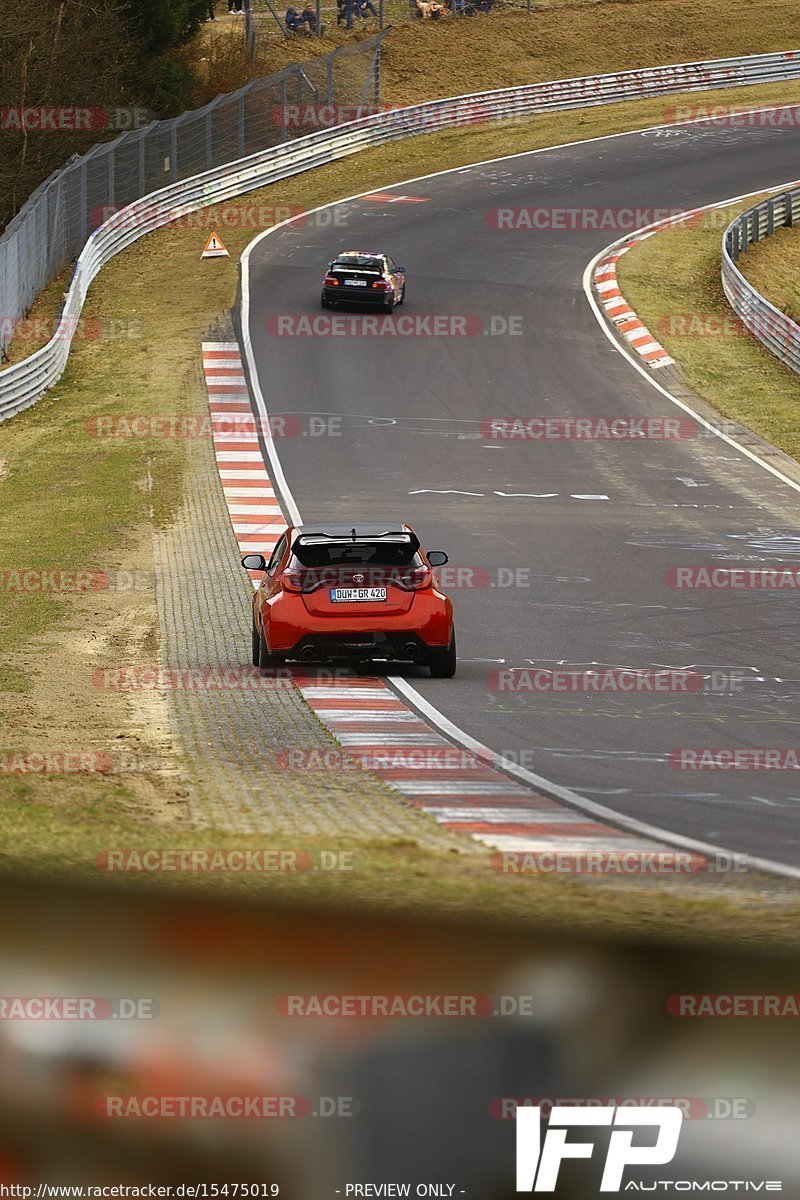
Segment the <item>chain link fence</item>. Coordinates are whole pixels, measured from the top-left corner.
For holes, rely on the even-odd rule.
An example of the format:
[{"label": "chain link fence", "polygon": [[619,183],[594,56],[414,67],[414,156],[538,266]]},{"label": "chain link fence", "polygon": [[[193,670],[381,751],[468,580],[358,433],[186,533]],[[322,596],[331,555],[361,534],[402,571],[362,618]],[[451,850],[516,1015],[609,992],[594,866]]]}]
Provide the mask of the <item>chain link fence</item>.
[{"label": "chain link fence", "polygon": [[[534,0],[432,0],[423,0],[423,8],[414,0],[246,0],[247,38],[252,62],[256,62],[258,54],[270,42],[302,34],[316,36],[366,32],[375,28],[382,30],[388,26],[425,19],[435,20],[487,15],[496,10],[504,13],[537,11]],[[314,13],[314,21],[296,32],[286,26],[286,14],[290,5],[300,14],[308,4]]]},{"label": "chain link fence", "polygon": [[80,253],[89,235],[116,210],[162,188],[319,129],[352,120],[356,110],[377,111],[380,104],[380,45],[389,28],[376,36],[339,49],[325,57],[287,67],[273,76],[253,80],[236,92],[217,97],[205,107],[125,133],[110,142],[96,145],[85,155],[75,157],[37,188],[0,237],[0,360],[4,359],[17,323],[22,320],[39,292]]}]

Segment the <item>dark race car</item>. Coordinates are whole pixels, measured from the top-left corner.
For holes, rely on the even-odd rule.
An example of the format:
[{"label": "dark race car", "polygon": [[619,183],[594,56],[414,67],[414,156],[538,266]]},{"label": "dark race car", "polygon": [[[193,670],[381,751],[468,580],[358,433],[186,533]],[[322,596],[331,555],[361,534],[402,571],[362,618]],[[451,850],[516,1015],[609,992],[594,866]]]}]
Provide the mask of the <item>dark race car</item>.
[{"label": "dark race car", "polygon": [[288,659],[306,662],[392,660],[427,666],[434,677],[451,678],[456,672],[456,648],[452,602],[439,590],[431,569],[448,561],[445,552],[424,552],[413,530],[406,524],[359,524],[352,526],[321,522],[315,525],[290,526],[279,540],[267,564],[261,554],[248,554],[241,560],[245,569],[266,572],[253,598],[252,662],[263,669],[274,668]]},{"label": "dark race car", "polygon": [[405,268],[397,266],[387,254],[355,251],[348,251],[341,254],[330,263],[322,287],[321,303],[324,308],[334,307],[340,304],[362,304],[377,305],[390,313],[396,305],[404,302],[406,293]]}]

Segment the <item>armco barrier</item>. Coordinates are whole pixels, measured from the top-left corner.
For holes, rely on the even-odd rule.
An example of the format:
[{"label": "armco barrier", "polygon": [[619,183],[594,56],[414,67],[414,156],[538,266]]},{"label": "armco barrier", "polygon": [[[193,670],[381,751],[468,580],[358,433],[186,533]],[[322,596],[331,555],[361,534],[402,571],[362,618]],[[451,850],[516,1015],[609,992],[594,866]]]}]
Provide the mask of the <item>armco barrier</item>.
[{"label": "armco barrier", "polygon": [[453,127],[524,116],[542,112],[613,103],[627,100],[800,78],[800,50],[762,55],[656,67],[598,76],[561,80],[432,101],[424,104],[383,112],[243,157],[154,192],[120,210],[91,234],[78,258],[56,332],[51,341],[30,357],[0,373],[0,419],[11,417],[32,404],[61,377],[68,357],[72,335],[90,283],[105,263],[143,235],[187,213],[365,149],[405,137]]},{"label": "armco barrier", "polygon": [[800,190],[793,190],[769,199],[740,214],[724,232],[722,247],[722,283],[727,299],[748,330],[774,355],[793,370],[800,373],[800,326],[764,298],[748,281],[736,265],[739,255],[746,252],[748,246],[771,234],[778,228],[791,226],[800,220]]}]

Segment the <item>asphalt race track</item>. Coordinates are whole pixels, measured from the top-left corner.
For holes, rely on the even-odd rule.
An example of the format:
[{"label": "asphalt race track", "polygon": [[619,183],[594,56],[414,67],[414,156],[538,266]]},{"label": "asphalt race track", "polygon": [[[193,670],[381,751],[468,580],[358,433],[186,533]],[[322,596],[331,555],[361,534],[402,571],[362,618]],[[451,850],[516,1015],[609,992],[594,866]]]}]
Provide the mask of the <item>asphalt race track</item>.
[{"label": "asphalt race track", "polygon": [[[588,260],[626,230],[499,230],[489,215],[494,208],[644,209],[641,225],[661,214],[779,185],[799,175],[800,128],[731,130],[707,125],[645,131],[499,161],[383,189],[421,202],[357,199],[336,207],[337,226],[295,222],[260,240],[252,251],[250,331],[262,392],[269,412],[319,416],[323,434],[281,438],[276,445],[290,490],[305,520],[407,519],[428,547],[448,550],[452,564],[476,567],[482,586],[454,588],[460,663],[453,681],[432,681],[422,669],[405,672],[419,692],[459,728],[515,761],[622,814],[733,850],[800,867],[800,776],[787,770],[696,771],[675,769],[669,758],[679,748],[785,748],[800,744],[797,592],[674,590],[664,578],[676,566],[800,563],[799,493],[714,435],[674,441],[491,440],[481,436],[481,423],[492,417],[681,417],[680,411],[654,389],[610,343],[592,312],[581,283]],[[278,336],[278,316],[328,317],[318,305],[325,262],[347,247],[387,251],[408,271],[408,302],[393,317],[463,314],[489,331],[514,317],[523,332],[450,336]],[[595,666],[649,669],[693,667],[707,677],[703,690],[688,695],[493,691],[489,673],[511,669]]]}]

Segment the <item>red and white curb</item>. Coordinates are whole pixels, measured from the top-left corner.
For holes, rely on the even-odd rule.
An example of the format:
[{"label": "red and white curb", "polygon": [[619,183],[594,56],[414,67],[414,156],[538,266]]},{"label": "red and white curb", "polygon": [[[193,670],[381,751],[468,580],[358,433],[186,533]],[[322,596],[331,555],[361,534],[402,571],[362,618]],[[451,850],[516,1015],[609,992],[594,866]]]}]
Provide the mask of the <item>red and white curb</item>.
[{"label": "red and white curb", "polygon": [[660,368],[673,364],[673,360],[640,319],[622,295],[617,277],[617,263],[624,254],[644,238],[635,235],[628,243],[615,249],[599,261],[595,268],[593,276],[594,287],[601,305],[610,321],[614,324],[621,335],[651,368]]},{"label": "red and white curb", "polygon": [[[679,864],[679,872],[703,870],[707,860],[698,853],[675,850],[653,839],[628,834],[517,782],[497,766],[495,758],[464,750],[442,735],[380,678],[327,678],[297,667],[295,682],[307,703],[345,751],[341,758],[335,755],[332,770],[364,767],[399,793],[406,802],[423,810],[449,831],[468,834],[495,851],[586,859],[599,872],[607,861],[628,864],[623,873],[637,873],[637,864],[657,862],[660,870],[670,874],[670,862]],[[203,362],[211,409],[216,459],[239,550],[269,554],[286,524],[263,460],[238,347],[231,343],[203,343]],[[232,413],[236,415],[235,432],[230,431]]]},{"label": "red and white curb", "polygon": [[[286,524],[263,460],[239,348],[236,343],[202,343],[203,364],[211,416],[214,452],[233,529],[241,553],[262,552],[268,557]],[[261,573],[249,572],[256,586]]]},{"label": "red and white curb", "polygon": [[493,850],[542,856],[565,855],[599,867],[610,859],[633,868],[645,861],[654,861],[669,871],[668,860],[682,864],[682,871],[701,871],[707,863],[702,855],[672,850],[657,842],[617,830],[515,781],[493,764],[493,760],[457,747],[433,728],[380,679],[331,680],[308,678],[297,682],[309,706],[354,760],[401,794],[406,801],[432,816],[448,831],[469,834]]}]

